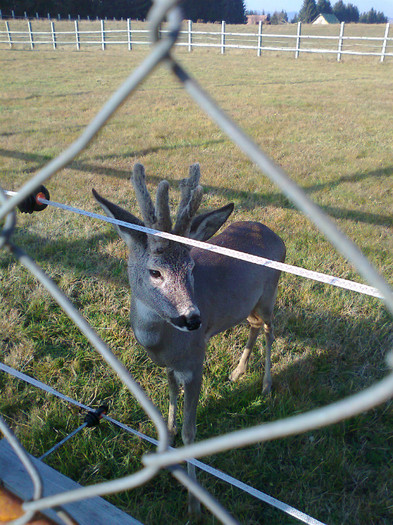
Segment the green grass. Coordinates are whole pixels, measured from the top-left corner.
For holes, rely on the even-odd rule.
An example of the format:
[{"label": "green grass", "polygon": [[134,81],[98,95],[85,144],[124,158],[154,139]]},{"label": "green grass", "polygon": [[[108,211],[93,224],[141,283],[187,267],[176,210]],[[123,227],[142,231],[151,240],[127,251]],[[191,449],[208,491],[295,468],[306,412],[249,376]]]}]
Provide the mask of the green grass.
[{"label": "green grass", "polygon": [[[224,58],[214,51],[178,52],[178,57],[229,114],[279,163],[356,243],[392,284],[392,191],[393,159],[391,119],[393,69],[388,61],[381,65],[377,59],[345,58],[340,65],[328,57],[305,56],[299,60],[271,53],[259,58],[250,53],[229,52]],[[200,162],[205,193],[203,206],[212,207],[235,201],[233,220],[256,219],[273,228],[287,242],[287,263],[360,281],[352,267],[332,248],[320,233],[198,108],[165,69],[161,68],[127,101],[94,142],[73,163],[46,183],[53,200],[98,212],[90,188],[137,213],[136,201],[127,179],[136,160],[145,164],[151,190],[162,177],[172,182],[171,200],[174,205],[179,197],[176,181],[185,176],[191,162]],[[319,407],[365,388],[386,374],[385,355],[392,346],[391,320],[380,301],[283,274],[276,309],[276,341],[273,354],[273,394],[266,398],[261,395],[263,359],[255,352],[248,375],[235,385],[226,380],[236,363],[247,338],[246,326],[239,326],[210,341],[198,414],[198,440]],[[393,521],[392,403],[335,426],[206,458],[208,463],[277,498],[330,524],[388,524]],[[113,48],[103,53],[97,50],[67,51],[2,51],[0,144],[1,186],[16,190],[47,162],[70,144],[146,52]],[[129,326],[129,291],[126,275],[126,249],[109,225],[52,209],[34,215],[19,215],[13,241],[27,250],[62,288],[166,415],[167,389],[164,371],[153,365],[136,343]],[[110,416],[153,436],[153,426],[122,384],[42,287],[4,250],[0,252],[0,360],[87,404],[111,403]],[[137,471],[149,446],[104,422],[97,429],[84,431],[47,459],[49,464],[84,485]],[[79,412],[19,381],[0,374],[0,410],[30,453],[40,455],[81,423]],[[108,499],[146,524],[186,522],[186,494],[166,471],[135,491],[113,495]],[[298,522],[202,473],[199,480],[243,523],[289,524]],[[215,523],[206,511],[203,522]]]}]

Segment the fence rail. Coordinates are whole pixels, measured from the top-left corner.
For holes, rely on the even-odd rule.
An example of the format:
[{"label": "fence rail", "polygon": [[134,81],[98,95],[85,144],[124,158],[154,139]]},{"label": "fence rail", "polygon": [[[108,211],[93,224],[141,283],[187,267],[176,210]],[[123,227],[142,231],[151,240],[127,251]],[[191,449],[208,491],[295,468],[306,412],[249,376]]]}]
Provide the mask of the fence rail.
[{"label": "fence rail", "polygon": [[[218,48],[223,55],[228,50],[255,50],[258,56],[267,51],[286,52],[294,53],[294,58],[299,58],[300,53],[330,54],[335,56],[339,62],[343,55],[371,56],[378,57],[382,63],[386,57],[393,57],[393,37],[389,36],[390,24],[381,27],[380,33],[375,36],[353,35],[346,35],[344,21],[338,26],[329,26],[329,33],[338,28],[337,34],[321,34],[323,29],[319,25],[319,34],[302,34],[302,24],[284,26],[288,29],[288,34],[282,32],[282,26],[274,33],[271,25],[268,32],[260,22],[255,31],[247,26],[236,26],[243,28],[242,32],[227,31],[227,24],[223,21],[220,26],[213,26],[214,30],[194,30],[192,20],[183,22],[176,46],[184,46],[190,52],[197,48]],[[79,50],[83,46],[97,46],[104,50],[110,45],[124,45],[130,50],[135,46],[151,45],[151,39],[147,24],[130,20],[109,22],[105,20],[89,21],[61,21],[62,26],[66,25],[67,29],[56,29],[54,20],[12,20],[4,20],[4,29],[0,30],[0,48],[6,46],[10,48],[24,46],[33,49],[39,46],[50,46],[56,49],[60,46],[71,46]],[[169,30],[163,26],[159,31],[161,36],[165,36]],[[116,24],[116,28],[110,28],[108,24]],[[11,22],[18,25],[11,28]]]}]

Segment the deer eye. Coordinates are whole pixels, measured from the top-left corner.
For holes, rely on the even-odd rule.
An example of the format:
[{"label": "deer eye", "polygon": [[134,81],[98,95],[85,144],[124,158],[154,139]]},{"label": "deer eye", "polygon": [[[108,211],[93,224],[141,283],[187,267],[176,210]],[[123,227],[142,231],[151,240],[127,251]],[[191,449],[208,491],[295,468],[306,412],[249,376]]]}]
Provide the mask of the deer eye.
[{"label": "deer eye", "polygon": [[151,277],[155,279],[158,279],[162,277],[162,275],[160,271],[151,269],[149,271]]}]

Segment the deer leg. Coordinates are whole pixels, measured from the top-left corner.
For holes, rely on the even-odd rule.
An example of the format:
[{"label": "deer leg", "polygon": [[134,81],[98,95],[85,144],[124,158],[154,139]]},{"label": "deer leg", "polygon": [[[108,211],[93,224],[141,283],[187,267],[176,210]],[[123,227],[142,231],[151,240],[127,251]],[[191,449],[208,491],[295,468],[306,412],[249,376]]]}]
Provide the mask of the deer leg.
[{"label": "deer leg", "polygon": [[[196,435],[196,413],[200,392],[202,380],[202,370],[194,372],[192,378],[188,381],[184,381],[184,411],[183,418],[182,437],[184,445],[188,445],[193,443]],[[188,495],[188,511],[192,514],[200,514],[200,502],[191,494]],[[196,480],[195,466],[188,462],[188,475],[194,480]]]},{"label": "deer leg", "polygon": [[264,324],[264,330],[266,341],[265,366],[265,370],[263,382],[263,394],[267,394],[270,393],[272,384],[271,369],[271,351],[272,345],[275,339],[274,335],[273,324],[270,322]]},{"label": "deer leg", "polygon": [[232,381],[236,381],[240,377],[246,372],[250,355],[260,331],[262,324],[262,320],[252,312],[248,318],[250,325],[250,331],[247,343],[239,362],[237,368],[230,374],[229,379]]},{"label": "deer leg", "polygon": [[167,371],[167,376],[169,388],[169,401],[168,424],[168,428],[170,439],[172,445],[177,431],[177,424],[176,420],[177,408],[177,401],[179,390],[179,385],[176,378],[173,370],[168,368]]}]

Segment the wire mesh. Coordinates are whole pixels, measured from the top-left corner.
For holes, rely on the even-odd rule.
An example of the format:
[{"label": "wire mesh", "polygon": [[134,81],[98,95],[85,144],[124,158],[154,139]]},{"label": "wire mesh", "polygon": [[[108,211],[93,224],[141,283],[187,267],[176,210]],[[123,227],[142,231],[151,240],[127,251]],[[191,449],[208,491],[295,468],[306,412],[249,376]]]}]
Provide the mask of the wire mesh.
[{"label": "wire mesh", "polygon": [[[157,475],[161,468],[169,467],[173,475],[211,511],[223,523],[237,523],[226,510],[204,489],[187,475],[177,464],[185,460],[240,447],[245,445],[295,434],[327,425],[358,414],[379,404],[393,396],[393,373],[364,391],[327,407],[289,418],[213,438],[173,450],[169,450],[166,425],[158,410],[125,368],[58,287],[41,269],[30,256],[12,242],[12,237],[15,226],[15,207],[44,182],[69,163],[86,147],[124,101],[157,66],[165,64],[179,80],[187,92],[216,123],[281,190],[298,208],[306,214],[330,241],[355,267],[368,282],[379,290],[388,310],[393,314],[393,293],[388,284],[358,249],[280,168],[228,117],[171,55],[171,50],[176,42],[181,28],[182,15],[178,0],[155,0],[149,15],[150,31],[154,44],[149,55],[108,101],[76,141],[56,158],[50,162],[22,187],[18,193],[9,199],[0,191],[0,219],[5,219],[3,228],[0,234],[0,247],[7,247],[20,263],[28,269],[48,291],[116,373],[145,411],[156,427],[158,435],[157,451],[143,458],[143,468],[138,472],[122,478],[47,497],[42,497],[39,475],[23,449],[1,418],[0,428],[23,463],[35,486],[34,500],[23,504],[26,515],[13,522],[20,524],[26,523],[36,511],[42,510],[89,497],[123,491],[141,485]],[[168,32],[160,37],[159,26],[166,18],[168,22]],[[393,356],[389,353],[388,364],[393,368]]]}]

